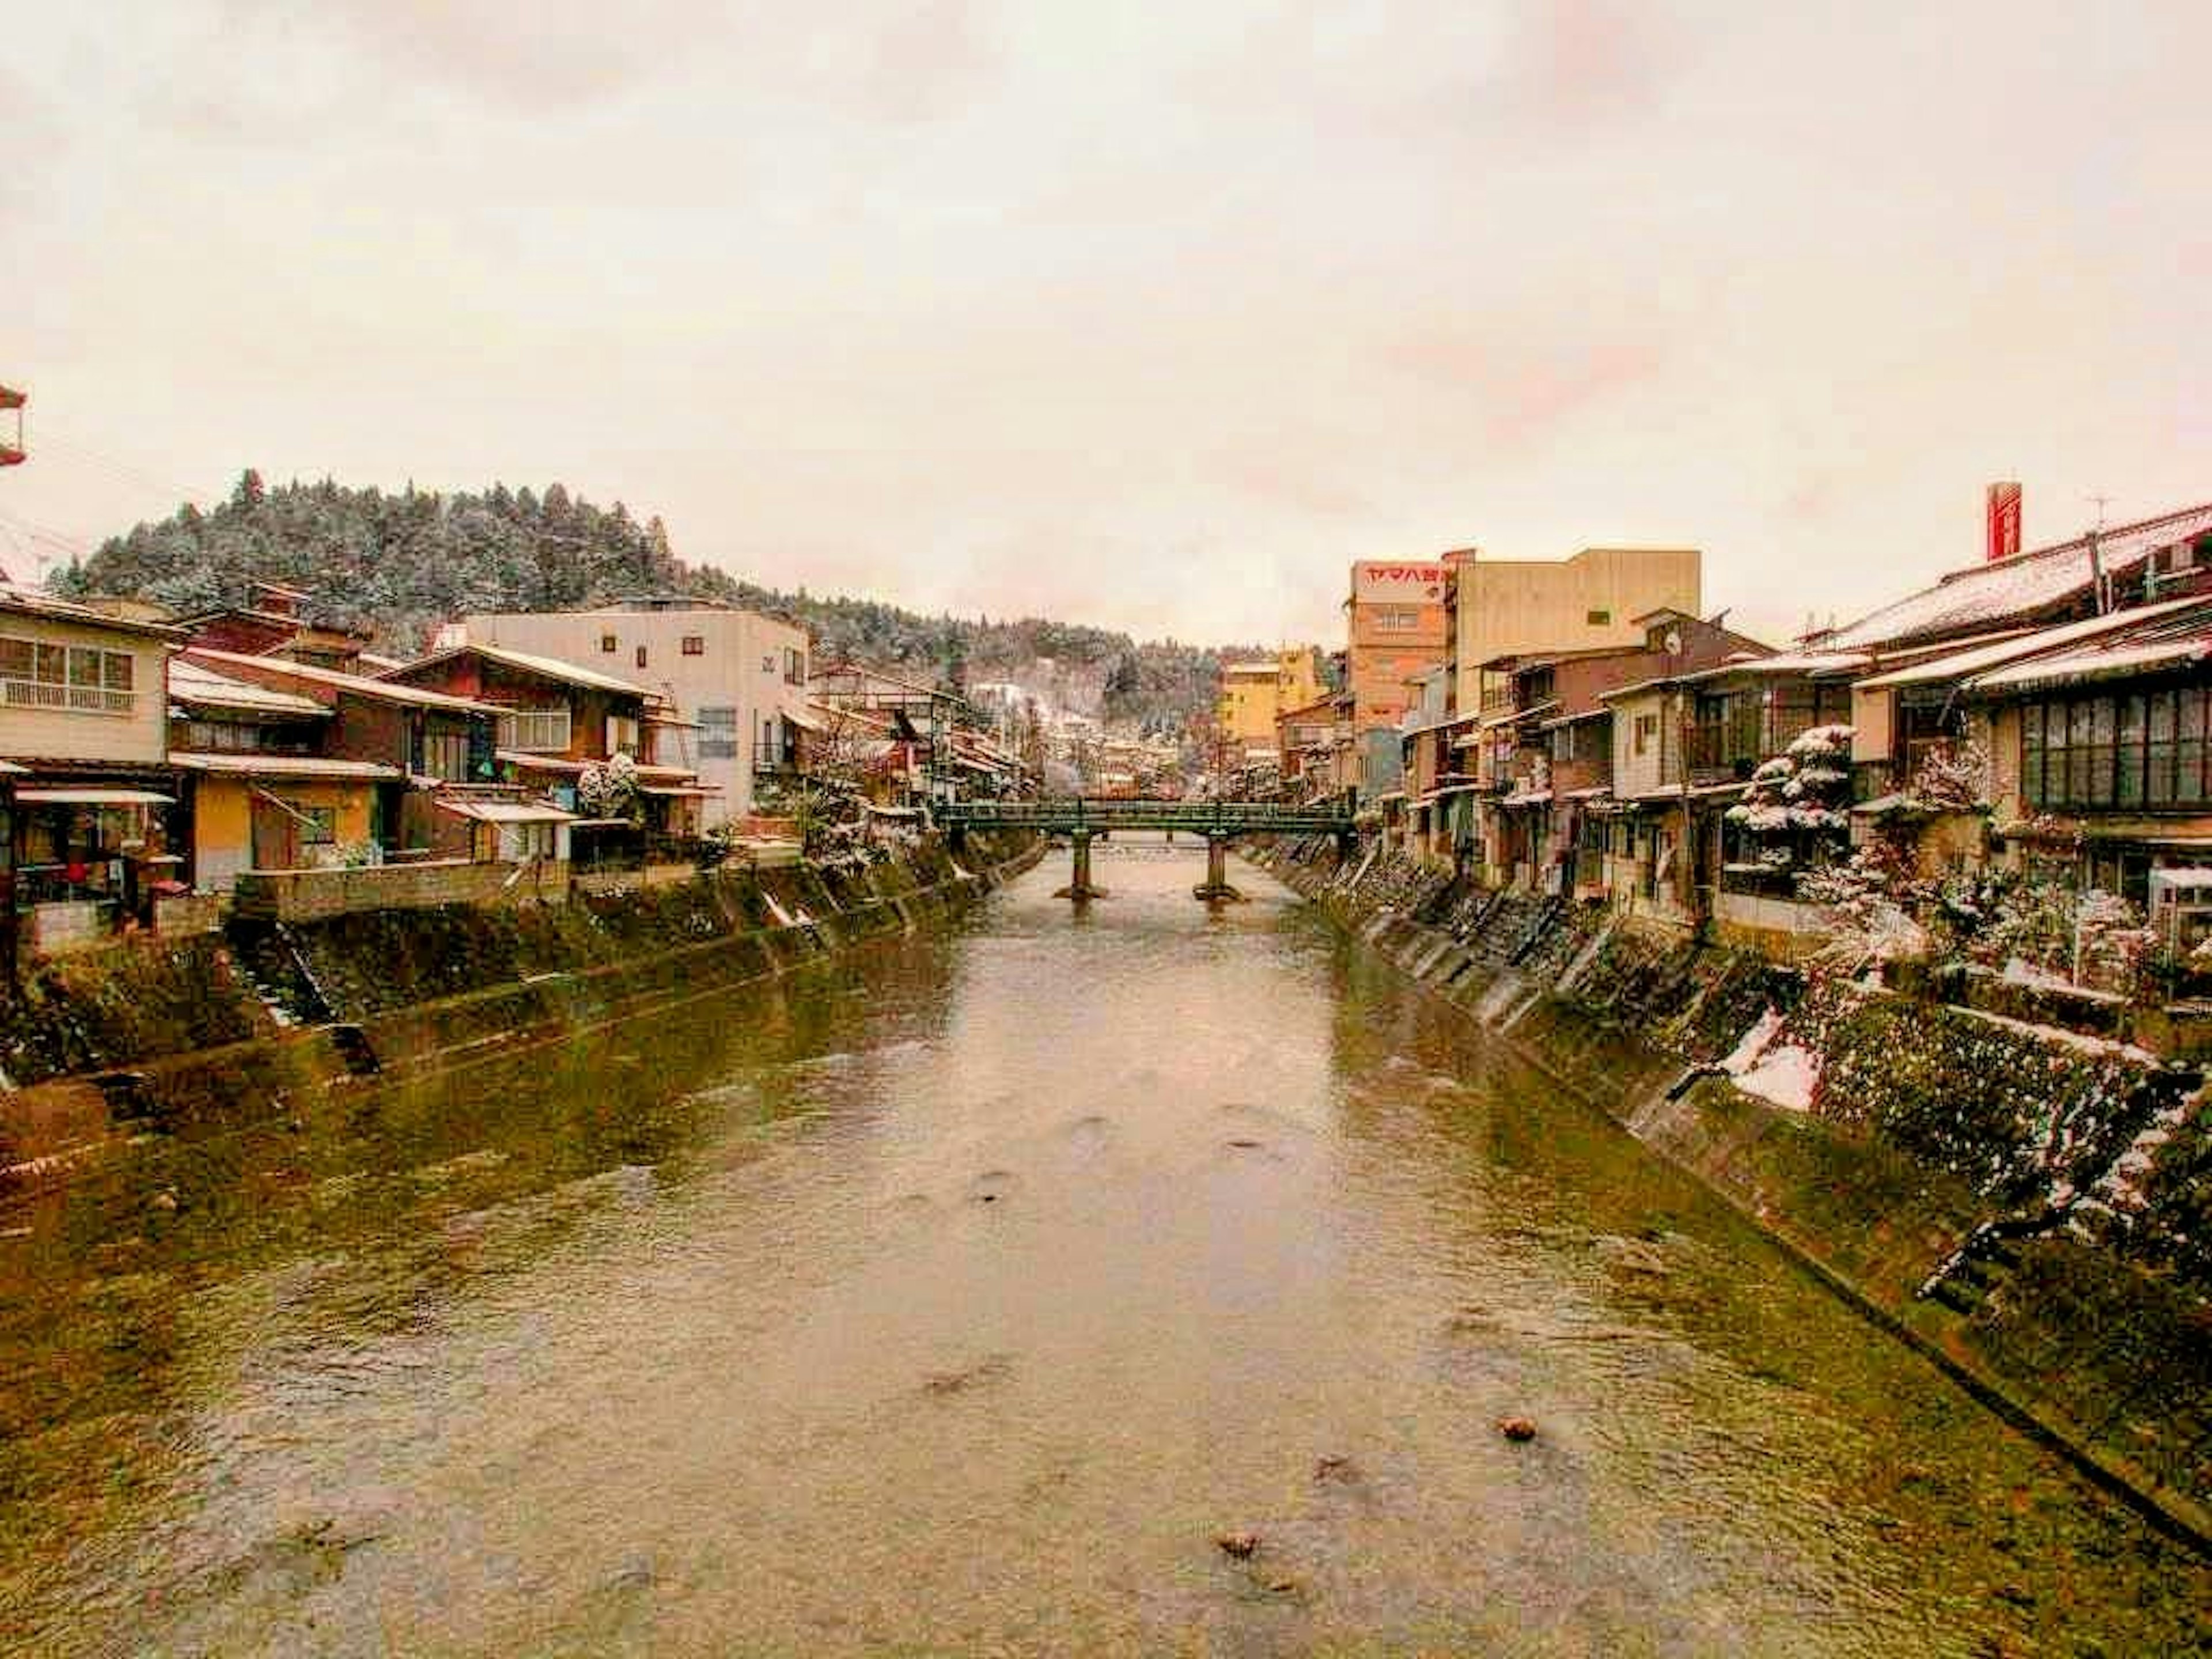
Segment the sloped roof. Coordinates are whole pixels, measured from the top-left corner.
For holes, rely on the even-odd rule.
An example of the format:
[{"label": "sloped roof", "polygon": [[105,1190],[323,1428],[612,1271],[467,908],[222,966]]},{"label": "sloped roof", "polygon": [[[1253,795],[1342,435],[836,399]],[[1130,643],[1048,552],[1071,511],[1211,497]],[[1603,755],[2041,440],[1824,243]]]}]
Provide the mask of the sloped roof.
[{"label": "sloped roof", "polygon": [[492,705],[378,678],[364,677],[298,663],[286,659],[248,656],[195,645],[185,647],[188,658],[204,664],[255,669],[310,684],[322,685],[380,700],[475,714],[495,715],[506,712]]},{"label": "sloped roof", "polygon": [[2080,683],[2143,674],[2212,659],[2212,607],[2200,601],[2173,611],[2159,606],[2163,615],[2146,618],[2138,611],[2135,626],[2087,640],[2073,647],[1996,667],[1966,679],[1965,689],[1976,694],[2013,694]]},{"label": "sloped roof", "polygon": [[182,641],[185,636],[184,629],[170,624],[118,617],[92,606],[58,599],[38,591],[0,580],[0,611],[43,617],[58,622],[171,641]]},{"label": "sloped roof", "polygon": [[516,650],[510,647],[472,642],[440,650],[416,660],[379,673],[380,678],[393,678],[462,656],[473,655],[526,672],[558,682],[641,697],[649,696],[645,687],[563,660]]},{"label": "sloped roof", "polygon": [[185,769],[215,774],[308,780],[398,781],[406,775],[399,768],[372,762],[334,757],[289,756],[240,752],[185,752],[172,750],[169,757],[172,764]]},{"label": "sloped roof", "polygon": [[[1935,585],[1875,611],[1845,627],[1808,636],[1808,643],[1823,649],[1882,647],[1997,626],[2012,620],[2032,621],[2087,591],[2093,576],[2087,536],[1950,573]],[[2107,575],[2132,570],[2156,549],[2212,530],[2212,502],[2099,532],[2100,552]]]},{"label": "sloped roof", "polygon": [[276,715],[328,717],[331,708],[315,699],[225,676],[184,654],[173,659],[168,667],[168,694],[171,701],[189,706],[217,708]]},{"label": "sloped roof", "polygon": [[2143,625],[2148,621],[2212,605],[2203,596],[2196,596],[2088,618],[2041,629],[2011,634],[2000,640],[1925,659],[1909,666],[1856,681],[1857,689],[1879,690],[1954,680]]}]

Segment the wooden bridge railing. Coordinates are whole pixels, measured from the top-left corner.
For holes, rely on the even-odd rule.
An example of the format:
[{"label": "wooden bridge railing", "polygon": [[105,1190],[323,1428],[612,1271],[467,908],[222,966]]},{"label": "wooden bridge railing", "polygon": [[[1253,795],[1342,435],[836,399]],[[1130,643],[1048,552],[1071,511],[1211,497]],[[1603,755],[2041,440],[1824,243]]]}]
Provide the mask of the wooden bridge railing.
[{"label": "wooden bridge railing", "polygon": [[970,830],[1027,828],[1051,833],[1101,832],[1117,829],[1187,830],[1194,833],[1223,836],[1252,833],[1345,834],[1353,828],[1351,814],[1340,807],[1224,800],[1176,800],[1079,797],[1036,801],[969,801],[939,805],[933,811],[940,828]]}]

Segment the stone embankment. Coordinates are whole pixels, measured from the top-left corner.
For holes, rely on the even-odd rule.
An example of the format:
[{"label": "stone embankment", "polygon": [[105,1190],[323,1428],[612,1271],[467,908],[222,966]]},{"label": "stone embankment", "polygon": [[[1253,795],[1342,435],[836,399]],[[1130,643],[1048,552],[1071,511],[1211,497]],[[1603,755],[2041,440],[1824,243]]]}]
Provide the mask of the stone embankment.
[{"label": "stone embankment", "polygon": [[66,1185],[135,1136],[283,1121],[303,1099],[344,1080],[404,1082],[587,1027],[720,994],[865,941],[911,931],[963,908],[1040,856],[1042,846],[1027,836],[977,836],[957,856],[933,843],[873,866],[728,870],[675,884],[582,893],[566,904],[450,905],[340,915],[294,924],[234,919],[227,933],[179,940],[151,939],[44,963],[0,1016],[0,1211]]},{"label": "stone embankment", "polygon": [[1821,980],[1603,908],[1477,888],[1429,866],[1314,839],[1254,850],[1255,861],[1671,1161],[1691,1170],[1876,1322],[1921,1349],[1988,1402],[2173,1529],[2205,1544],[2212,1532],[2212,1124],[2197,1074],[2124,1044],[1851,981]]}]

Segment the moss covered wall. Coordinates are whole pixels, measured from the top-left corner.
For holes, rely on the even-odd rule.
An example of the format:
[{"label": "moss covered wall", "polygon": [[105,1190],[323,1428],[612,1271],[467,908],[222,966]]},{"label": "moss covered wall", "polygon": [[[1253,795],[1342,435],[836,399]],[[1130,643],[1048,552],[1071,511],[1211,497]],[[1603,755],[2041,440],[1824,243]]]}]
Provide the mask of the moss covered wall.
[{"label": "moss covered wall", "polygon": [[[1402,969],[1606,1109],[1641,1140],[1706,1182],[1856,1304],[2132,1499],[2202,1540],[2212,1528],[2212,1132],[2196,1076],[2124,1045],[1860,985],[1814,982],[1744,950],[1698,942],[1679,930],[1534,896],[1493,893],[1400,859],[1338,853],[1318,839],[1255,849],[1253,857]],[[1806,1110],[1782,1109],[1739,1091],[1722,1066],[1755,1031],[1768,1045],[1802,1048],[1818,1068]]]}]

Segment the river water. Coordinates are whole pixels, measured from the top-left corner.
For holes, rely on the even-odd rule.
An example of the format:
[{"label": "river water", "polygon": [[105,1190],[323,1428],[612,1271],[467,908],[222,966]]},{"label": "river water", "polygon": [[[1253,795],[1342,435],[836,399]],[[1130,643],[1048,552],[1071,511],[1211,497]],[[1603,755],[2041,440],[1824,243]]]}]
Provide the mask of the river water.
[{"label": "river water", "polygon": [[[289,1123],[149,1143],[126,1173],[31,1214],[2,1217],[0,1651],[46,1654],[825,1654],[2159,1655],[2203,1650],[2204,1565],[2075,1480],[1797,1273],[1731,1215],[1249,869],[1244,905],[1194,903],[1195,852],[1138,842],[1099,849],[1105,901],[1071,915],[1062,854],[955,927],[407,1091],[362,1094]],[[1258,1534],[1246,1559],[1217,1547],[1224,1531]],[[1506,1414],[1535,1421],[1527,1444],[1498,1433]]]}]

